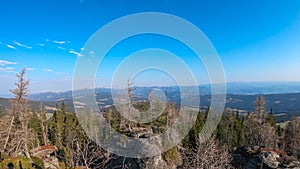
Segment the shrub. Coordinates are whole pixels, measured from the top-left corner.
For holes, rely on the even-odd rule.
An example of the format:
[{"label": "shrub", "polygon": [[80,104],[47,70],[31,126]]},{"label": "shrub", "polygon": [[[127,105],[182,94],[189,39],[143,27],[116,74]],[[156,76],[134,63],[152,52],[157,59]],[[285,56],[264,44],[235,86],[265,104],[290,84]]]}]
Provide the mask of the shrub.
[{"label": "shrub", "polygon": [[179,162],[180,164],[180,154],[177,149],[177,147],[174,147],[172,148],[163,154],[163,157],[165,161],[169,164],[173,164],[178,165]]},{"label": "shrub", "polygon": [[32,159],[33,165],[34,165],[40,169],[44,169],[44,165],[43,160],[40,160],[42,159],[35,157],[30,158]]},{"label": "shrub", "polygon": [[14,168],[15,169],[20,169],[20,167],[28,169],[36,169],[32,167],[32,163],[31,163],[30,159],[27,158],[23,156],[20,156],[16,158],[8,158],[3,160],[0,164],[0,168],[3,169],[8,169],[9,164],[13,164]]}]

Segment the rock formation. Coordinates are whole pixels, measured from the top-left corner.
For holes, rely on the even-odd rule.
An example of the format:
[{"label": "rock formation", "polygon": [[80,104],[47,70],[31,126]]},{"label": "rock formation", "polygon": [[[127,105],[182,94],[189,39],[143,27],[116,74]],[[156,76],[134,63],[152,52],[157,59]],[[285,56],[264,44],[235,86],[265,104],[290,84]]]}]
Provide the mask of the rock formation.
[{"label": "rock formation", "polygon": [[235,150],[232,154],[233,159],[232,163],[235,168],[256,169],[300,169],[300,162],[296,158],[289,156],[284,152],[280,150],[269,149],[267,148],[263,148],[256,146],[243,146],[245,147],[240,147]]},{"label": "rock formation", "polygon": [[59,164],[58,160],[55,156],[51,156],[52,153],[57,150],[57,147],[52,145],[44,145],[46,146],[41,146],[31,150],[30,152],[32,156],[37,157],[43,160],[44,165],[45,169],[57,169],[59,168]]}]

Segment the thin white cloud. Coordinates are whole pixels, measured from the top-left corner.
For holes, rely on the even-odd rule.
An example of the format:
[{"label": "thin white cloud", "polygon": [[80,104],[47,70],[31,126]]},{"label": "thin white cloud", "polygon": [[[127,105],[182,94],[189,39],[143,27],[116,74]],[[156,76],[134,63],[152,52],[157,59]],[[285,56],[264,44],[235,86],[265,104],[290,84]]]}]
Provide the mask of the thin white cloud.
[{"label": "thin white cloud", "polygon": [[90,51],[89,53],[90,55],[94,55],[96,53],[94,51]]},{"label": "thin white cloud", "polygon": [[11,45],[7,44],[6,45],[7,47],[11,49],[17,50],[17,48]]},{"label": "thin white cloud", "polygon": [[41,69],[41,70],[49,72],[52,72],[54,70],[50,69]]},{"label": "thin white cloud", "polygon": [[13,43],[20,47],[23,47],[28,49],[32,49],[32,47],[30,46],[25,45],[20,43],[21,42],[13,41]]},{"label": "thin white cloud", "polygon": [[9,65],[14,65],[18,63],[16,62],[12,62],[4,60],[0,60],[0,66]]},{"label": "thin white cloud", "polygon": [[42,47],[46,45],[42,43],[36,43],[36,45]]},{"label": "thin white cloud", "polygon": [[54,72],[58,75],[66,75],[68,73],[64,72]]},{"label": "thin white cloud", "polygon": [[15,68],[11,67],[7,67],[4,69],[9,70],[13,70]]},{"label": "thin white cloud", "polygon": [[72,49],[69,51],[69,53],[77,55],[78,57],[82,57],[83,55],[77,52]]},{"label": "thin white cloud", "polygon": [[24,68],[29,71],[34,71],[34,68],[27,67],[29,68]]},{"label": "thin white cloud", "polygon": [[66,41],[60,41],[54,40],[53,42],[57,44],[62,44],[60,45],[67,43]]},{"label": "thin white cloud", "polygon": [[58,46],[59,49],[64,50],[65,50],[65,48],[60,46]]},{"label": "thin white cloud", "polygon": [[[7,75],[6,74],[0,74],[0,78],[13,79],[14,77],[13,76]],[[0,71],[1,72],[1,70]],[[1,68],[0,68],[1,69]]]},{"label": "thin white cloud", "polygon": [[13,67],[6,67],[4,68],[0,68],[0,72],[5,72],[10,73],[14,72],[12,73],[17,73],[15,72]]}]

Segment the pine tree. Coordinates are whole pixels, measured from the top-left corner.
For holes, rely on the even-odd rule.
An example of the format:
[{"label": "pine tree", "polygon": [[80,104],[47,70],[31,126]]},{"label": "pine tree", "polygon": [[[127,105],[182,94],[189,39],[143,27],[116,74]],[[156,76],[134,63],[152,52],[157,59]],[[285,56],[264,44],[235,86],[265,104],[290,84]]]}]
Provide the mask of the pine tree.
[{"label": "pine tree", "polygon": [[225,144],[229,142],[227,142],[228,140],[227,141],[228,136],[227,138],[228,126],[228,119],[224,114],[226,113],[223,113],[223,114],[219,123],[216,132],[215,130],[215,134],[217,138],[221,144]]},{"label": "pine tree", "polygon": [[284,136],[285,138],[284,128],[279,125],[277,125],[276,130],[276,134],[278,138],[278,148],[284,150],[282,149],[286,149],[285,148],[284,142],[285,144]]},{"label": "pine tree", "polygon": [[61,108],[61,112],[64,113],[67,111],[66,108],[66,104],[63,102],[62,101]]},{"label": "pine tree", "polygon": [[273,126],[274,127],[276,127],[276,123],[273,111],[272,107],[270,110],[270,112],[267,117],[266,119],[266,123],[267,122]]},{"label": "pine tree", "polygon": [[300,120],[293,118],[287,125],[285,133],[284,142],[285,140],[285,152],[286,150],[289,154],[294,156],[300,158],[300,124]]},{"label": "pine tree", "polygon": [[244,145],[244,140],[243,125],[243,121],[240,116],[239,110],[237,109],[235,117],[234,132],[235,130],[234,135],[235,142],[234,146],[239,146]]},{"label": "pine tree", "polygon": [[58,119],[57,115],[58,109],[56,109],[53,114],[52,118],[50,120],[48,128],[48,138],[51,143],[55,145],[58,145],[59,144],[58,129]]},{"label": "pine tree", "polygon": [[201,131],[204,124],[204,117],[202,112],[200,111],[199,110],[197,118],[193,126],[188,135],[184,138],[183,143],[186,148],[196,148],[197,142],[198,144],[199,135]]},{"label": "pine tree", "polygon": [[33,112],[29,119],[28,127],[31,129],[32,133],[31,142],[30,140],[31,144],[31,148],[34,148],[39,146],[43,144],[44,144],[43,141],[43,134],[41,125],[39,121],[38,115],[35,110],[34,112],[33,110]]}]

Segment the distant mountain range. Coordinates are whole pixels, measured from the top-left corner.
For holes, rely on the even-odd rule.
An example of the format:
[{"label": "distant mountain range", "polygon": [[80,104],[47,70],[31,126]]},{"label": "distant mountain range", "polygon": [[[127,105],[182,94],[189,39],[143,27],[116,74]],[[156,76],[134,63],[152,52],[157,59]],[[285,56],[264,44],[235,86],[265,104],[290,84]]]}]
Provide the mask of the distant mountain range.
[{"label": "distant mountain range", "polygon": [[[275,94],[300,93],[300,82],[231,82],[226,84],[227,94],[242,95],[258,95]],[[56,101],[65,99],[72,98],[72,91],[68,91],[64,92],[47,92],[31,94],[29,97],[31,100],[42,101]],[[149,90],[156,88],[158,88],[164,91],[166,90],[170,93],[179,91],[179,87],[170,86],[164,87],[153,86],[151,87],[137,87],[140,94],[148,94]],[[201,95],[210,95],[211,91],[211,84],[199,85],[199,90]],[[96,94],[101,93],[105,97],[106,95],[110,95],[112,89],[106,88],[96,88],[95,90]]]},{"label": "distant mountain range", "polygon": [[238,82],[232,82],[227,84],[227,93],[229,94],[248,95],[254,95],[261,94],[259,95],[270,94],[277,94],[296,93],[300,93],[300,82],[246,82],[242,83]]},{"label": "distant mountain range", "polygon": [[[227,83],[227,96],[226,107],[242,110],[244,112],[251,112],[254,108],[254,101],[258,95],[263,95],[267,102],[266,110],[270,110],[271,107],[275,113],[283,119],[287,119],[291,116],[300,116],[300,82],[266,82],[254,83]],[[37,108],[43,101],[43,105],[48,107],[48,109],[55,107],[55,103],[62,104],[60,103],[65,102],[68,108],[73,111],[76,104],[82,105],[82,103],[76,103],[73,106],[72,91],[68,91],[64,92],[48,92],[32,94],[28,97]],[[149,90],[158,89],[162,91],[167,91],[169,101],[180,104],[180,88],[172,86],[164,87],[152,86],[154,87],[135,87],[135,94],[141,99],[148,99]],[[111,89],[105,88],[95,88],[95,94],[97,103],[101,107],[109,106],[113,104]],[[210,97],[211,85],[199,85],[200,97],[200,105],[204,108],[210,105]],[[8,104],[8,99],[0,99],[0,108],[4,109]],[[188,89],[192,87],[187,86],[184,88]],[[82,91],[82,97],[84,97],[84,91]]]},{"label": "distant mountain range", "polygon": [[[253,102],[258,95],[264,95],[268,103],[268,108],[272,107],[278,111],[295,111],[296,109],[300,110],[300,82],[264,82],[256,83],[253,82],[249,83],[227,83],[227,105],[230,107],[245,109],[249,111],[253,110]],[[167,91],[168,95],[168,99],[172,102],[180,103],[180,88],[176,86],[163,87],[153,86],[151,87],[135,87],[135,94],[141,98],[147,99],[149,91],[155,89],[159,89],[164,92]],[[30,95],[29,99],[36,101],[51,102],[64,101],[68,100],[72,100],[72,91],[68,91],[66,92],[50,92],[34,94]],[[108,105],[112,103],[111,89],[107,88],[96,88],[95,90],[96,98],[99,103],[103,105]],[[202,85],[199,86],[201,105],[207,105],[210,103],[211,85]],[[287,108],[280,108],[284,105]],[[188,86],[184,88],[190,88]]]}]

